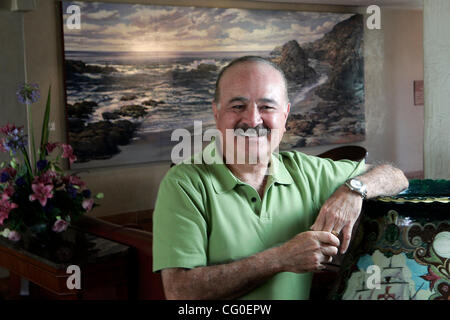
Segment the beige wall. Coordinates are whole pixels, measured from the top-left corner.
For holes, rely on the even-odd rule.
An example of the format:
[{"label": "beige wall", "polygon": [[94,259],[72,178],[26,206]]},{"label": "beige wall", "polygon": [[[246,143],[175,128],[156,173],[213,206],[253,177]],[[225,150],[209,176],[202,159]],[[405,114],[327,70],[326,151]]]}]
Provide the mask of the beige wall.
[{"label": "beige wall", "polygon": [[[17,84],[25,81],[24,53],[23,36],[23,13],[3,11],[0,10],[0,102],[0,127],[9,122],[14,123],[18,126],[23,126],[27,128],[26,107],[17,102],[15,93]],[[8,160],[8,156],[4,153],[0,153],[0,162]]]},{"label": "beige wall", "polygon": [[450,1],[446,0],[426,0],[424,3],[424,28],[425,70],[425,102],[426,106],[425,119],[425,177],[433,179],[450,179],[450,75],[450,38],[449,34],[450,26]]},{"label": "beige wall", "polygon": [[[423,170],[423,142],[424,106],[414,106],[413,80],[423,80],[423,27],[421,11],[414,11],[384,10],[383,15],[384,43],[384,86],[386,101],[385,110],[390,132],[387,136],[387,142],[390,146],[390,157],[385,160],[391,161],[407,172]],[[382,160],[382,149],[375,155]],[[377,141],[373,141],[375,146]],[[376,109],[377,105],[372,107]]]},{"label": "beige wall", "polygon": [[[367,139],[359,144],[365,146],[369,151],[369,161],[389,161],[397,164],[403,169],[409,171],[422,171],[423,112],[422,107],[412,106],[412,81],[421,79],[423,66],[422,59],[421,39],[422,17],[420,11],[382,10],[382,30],[366,30],[365,37],[366,107]],[[52,85],[52,111],[51,118],[56,122],[56,130],[50,137],[54,140],[65,140],[64,100],[61,27],[57,8],[54,1],[45,1],[39,0],[36,11],[24,14],[25,44],[27,49],[28,81],[38,82],[42,89]],[[169,167],[169,162],[90,170],[92,171],[80,173],[94,192],[102,191],[106,194],[102,204],[92,213],[97,216],[113,214],[126,211],[143,210],[153,207],[160,181]],[[288,8],[336,11],[349,10],[342,7],[297,6],[293,5]],[[303,149],[306,153],[316,154],[334,146]],[[43,100],[33,114],[34,119],[41,118],[44,107]],[[225,4],[254,5],[246,1],[224,1],[215,3]],[[260,7],[265,4],[253,4]],[[198,3],[212,3],[203,1]],[[135,3],[139,1],[128,1]]]}]

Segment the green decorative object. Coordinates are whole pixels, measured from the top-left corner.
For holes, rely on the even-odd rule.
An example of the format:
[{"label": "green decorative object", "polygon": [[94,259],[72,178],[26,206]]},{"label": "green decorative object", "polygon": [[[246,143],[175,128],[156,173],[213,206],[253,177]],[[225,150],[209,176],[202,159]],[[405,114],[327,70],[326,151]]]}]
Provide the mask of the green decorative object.
[{"label": "green decorative object", "polygon": [[339,278],[331,295],[331,299],[354,300],[450,300],[450,180],[411,180],[409,188],[396,196],[378,198],[364,201],[360,222],[347,254],[342,264]]}]

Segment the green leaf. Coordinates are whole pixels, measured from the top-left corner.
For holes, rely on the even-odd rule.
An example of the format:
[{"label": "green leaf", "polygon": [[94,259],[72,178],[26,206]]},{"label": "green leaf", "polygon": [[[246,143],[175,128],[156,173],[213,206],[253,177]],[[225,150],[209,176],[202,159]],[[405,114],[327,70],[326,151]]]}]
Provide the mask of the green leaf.
[{"label": "green leaf", "polygon": [[45,113],[42,127],[42,131],[40,147],[40,160],[44,160],[45,158],[45,147],[48,142],[49,132],[49,119],[50,113],[51,93],[51,86],[49,86],[48,95],[46,105]]},{"label": "green leaf", "polygon": [[10,166],[15,169],[17,169],[18,168],[17,163],[14,158],[10,161]]},{"label": "green leaf", "polygon": [[25,176],[27,174],[27,170],[26,166],[20,166],[20,169],[18,173],[18,176]]},{"label": "green leaf", "polygon": [[103,193],[99,193],[96,195],[96,199],[103,199],[104,198],[104,194]]}]

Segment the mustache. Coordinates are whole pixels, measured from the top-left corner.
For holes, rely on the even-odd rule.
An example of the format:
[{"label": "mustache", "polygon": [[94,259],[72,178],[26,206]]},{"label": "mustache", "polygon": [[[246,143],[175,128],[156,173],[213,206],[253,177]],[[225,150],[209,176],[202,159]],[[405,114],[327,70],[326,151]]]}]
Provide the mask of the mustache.
[{"label": "mustache", "polygon": [[246,124],[238,124],[234,129],[234,135],[237,136],[252,137],[256,137],[267,136],[271,131],[272,130],[263,124],[260,124],[254,127],[251,127]]}]

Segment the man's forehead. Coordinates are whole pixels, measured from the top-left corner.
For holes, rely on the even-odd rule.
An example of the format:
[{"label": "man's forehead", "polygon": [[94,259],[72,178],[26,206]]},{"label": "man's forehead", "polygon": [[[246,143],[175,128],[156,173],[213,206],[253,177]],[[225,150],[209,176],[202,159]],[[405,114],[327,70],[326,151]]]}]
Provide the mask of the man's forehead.
[{"label": "man's forehead", "polygon": [[[241,102],[246,103],[250,102],[250,99],[246,96],[233,96],[227,101],[226,102],[226,103]],[[273,104],[277,104],[280,102],[268,96],[269,97],[262,97],[258,99],[257,98],[257,103]]]},{"label": "man's forehead", "polygon": [[262,62],[252,61],[250,62],[243,62],[232,66],[226,70],[221,79],[219,85],[221,91],[225,91],[229,88],[236,89],[246,89],[239,87],[243,84],[238,81],[245,78],[246,79],[251,81],[264,80],[269,88],[284,90],[285,84],[283,80],[283,77],[278,70],[269,64]]},{"label": "man's forehead", "polygon": [[282,76],[279,70],[278,70],[269,64],[259,61],[247,61],[241,62],[236,64],[232,66],[224,72],[222,79],[227,78],[245,75],[250,72],[254,72],[267,73],[265,72],[278,74],[278,78],[282,81]]}]

